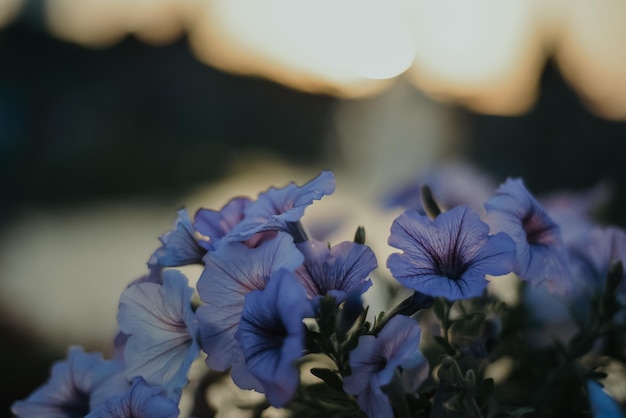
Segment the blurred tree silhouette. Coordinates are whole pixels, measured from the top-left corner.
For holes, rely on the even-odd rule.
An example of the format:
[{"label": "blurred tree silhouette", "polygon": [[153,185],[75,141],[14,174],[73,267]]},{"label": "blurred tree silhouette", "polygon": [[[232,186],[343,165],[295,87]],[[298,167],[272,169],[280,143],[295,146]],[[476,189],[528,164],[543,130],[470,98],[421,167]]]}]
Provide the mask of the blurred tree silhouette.
[{"label": "blurred tree silhouette", "polygon": [[5,205],[16,207],[27,203],[48,205],[102,196],[146,195],[163,196],[182,193],[189,188],[220,175],[233,156],[247,150],[272,151],[295,162],[312,162],[320,157],[332,98],[299,93],[264,80],[229,75],[205,66],[194,59],[184,40],[165,47],[149,47],[131,38],[109,49],[91,50],[56,40],[19,24],[0,32],[0,53],[3,63],[0,69],[0,175]]},{"label": "blurred tree silhouette", "polygon": [[605,120],[590,113],[583,105],[581,100],[565,82],[553,64],[548,64],[542,76],[540,97],[533,109],[528,114],[517,117],[505,117],[468,114],[467,149],[469,156],[500,179],[510,176],[523,177],[529,188],[536,194],[565,189],[577,190],[591,187],[603,180],[608,180],[613,188],[613,198],[609,207],[604,215],[607,222],[626,225],[626,172],[623,167],[623,157],[626,153],[626,123]]}]

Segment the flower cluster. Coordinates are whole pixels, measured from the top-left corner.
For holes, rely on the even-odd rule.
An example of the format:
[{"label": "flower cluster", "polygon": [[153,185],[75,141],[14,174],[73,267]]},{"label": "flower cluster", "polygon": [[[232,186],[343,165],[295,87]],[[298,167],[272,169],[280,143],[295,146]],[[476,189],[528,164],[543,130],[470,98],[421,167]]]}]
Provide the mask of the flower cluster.
[{"label": "flower cluster", "polygon": [[[270,188],[255,199],[236,197],[219,210],[200,208],[192,218],[186,210],[180,210],[174,228],[160,237],[160,247],[149,257],[147,274],[131,283],[120,296],[114,359],[105,360],[99,353],[86,353],[79,347],[70,348],[67,358],[53,366],[49,380],[25,399],[14,403],[12,410],[18,417],[177,417],[183,391],[197,391],[191,417],[215,416],[206,400],[215,380],[230,379],[241,389],[263,393],[265,401],[240,407],[259,417],[268,407],[283,408],[298,417],[429,417],[620,416],[620,404],[599,385],[612,363],[626,367],[626,336],[623,310],[626,288],[622,263],[626,254],[626,234],[618,228],[600,229],[582,212],[559,223],[559,211],[542,206],[519,179],[508,179],[496,190],[457,194],[450,187],[439,201],[436,176],[431,176],[433,189],[424,184],[402,190],[392,201],[413,203],[391,225],[388,245],[400,251],[392,254],[385,263],[396,282],[389,285],[408,296],[385,313],[370,317],[362,297],[372,284],[372,275],[378,266],[375,254],[365,243],[365,230],[360,227],[352,240],[333,245],[308,238],[302,219],[307,206],[336,190],[333,173],[325,171],[307,184]],[[201,357],[208,367],[203,384],[188,385],[191,364]],[[194,290],[178,267],[198,263],[203,269]],[[491,288],[504,283],[518,291],[518,302],[505,301]],[[558,323],[549,303],[542,306],[536,300],[548,301],[573,311]],[[574,329],[567,338],[549,332],[556,326]],[[463,197],[488,196],[480,209]]]}]

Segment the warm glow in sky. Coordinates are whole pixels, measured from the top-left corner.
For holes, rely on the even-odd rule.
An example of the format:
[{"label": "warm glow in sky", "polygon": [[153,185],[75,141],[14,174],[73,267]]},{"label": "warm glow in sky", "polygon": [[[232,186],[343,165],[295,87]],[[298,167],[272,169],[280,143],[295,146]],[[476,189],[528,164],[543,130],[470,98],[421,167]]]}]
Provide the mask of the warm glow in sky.
[{"label": "warm glow in sky", "polygon": [[[350,96],[364,94],[379,90],[383,84],[374,80],[394,77],[408,68],[412,59],[412,47],[404,47],[404,57],[396,52],[410,41],[409,35],[398,30],[391,32],[382,31],[371,33],[377,26],[377,17],[384,8],[379,5],[378,0],[364,2],[360,7],[357,0],[305,2],[301,0],[269,0],[265,2],[250,0],[214,0],[207,3],[203,18],[196,22],[191,32],[191,44],[197,55],[205,62],[227,70],[285,80],[289,84],[308,91],[323,91]],[[388,56],[384,59],[377,59],[378,51],[384,51]],[[387,20],[392,20],[394,16],[388,12]],[[377,40],[375,45],[367,41],[373,38]]]},{"label": "warm glow in sky", "polygon": [[[169,43],[187,32],[192,49],[200,60],[215,67],[236,73],[265,77],[295,88],[345,97],[356,97],[374,94],[387,87],[393,78],[404,74],[419,88],[432,97],[461,104],[481,112],[499,114],[517,114],[525,112],[534,103],[540,71],[548,57],[554,57],[562,72],[592,110],[606,117],[626,120],[626,55],[623,50],[626,39],[626,3],[622,0],[540,0],[319,0],[314,2],[298,0],[45,0],[48,25],[52,33],[64,39],[89,46],[101,47],[110,45],[129,33],[153,44]],[[9,19],[23,0],[1,0],[0,5],[0,26]]]},{"label": "warm glow in sky", "polygon": [[533,103],[538,76],[545,59],[535,32],[531,3],[525,0],[442,0],[438,1],[418,0],[412,2],[409,13],[417,45],[415,63],[407,74],[419,87],[429,94],[458,101],[487,113],[512,114],[524,112]]},{"label": "warm glow in sky", "polygon": [[596,0],[592,1],[570,0],[570,5],[559,18],[558,47],[556,51],[557,62],[565,77],[575,85],[592,110],[609,118],[626,119],[626,2],[621,0]]},{"label": "warm glow in sky", "polygon": [[353,72],[365,78],[380,79],[392,78],[404,72],[411,64],[415,55],[412,35],[401,19],[396,8],[389,7],[389,3],[378,0],[346,0],[342,1],[326,0],[311,2],[300,0],[270,0],[269,28],[274,28],[278,36],[293,46],[294,50],[300,51],[300,59],[309,61],[309,66],[319,66],[323,68],[334,66]]},{"label": "warm glow in sky", "polygon": [[51,32],[61,38],[89,46],[101,47],[110,45],[118,41],[129,32],[149,43],[160,44],[170,42],[180,37],[183,33],[188,19],[197,7],[198,0],[46,0],[46,4],[48,26]]},{"label": "warm glow in sky", "polygon": [[13,19],[20,9],[23,4],[23,0],[0,0],[0,28],[1,28],[13,20]]}]

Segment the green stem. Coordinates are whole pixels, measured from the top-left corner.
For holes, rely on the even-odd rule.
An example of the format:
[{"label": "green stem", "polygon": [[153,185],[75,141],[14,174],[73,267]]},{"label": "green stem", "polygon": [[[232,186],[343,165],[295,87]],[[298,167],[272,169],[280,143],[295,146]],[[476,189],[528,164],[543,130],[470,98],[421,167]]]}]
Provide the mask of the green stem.
[{"label": "green stem", "polygon": [[410,414],[406,399],[404,392],[404,387],[399,373],[396,368],[391,382],[387,385],[381,388],[384,393],[386,393],[393,405],[395,405],[398,414],[397,417],[400,418],[410,418]]},{"label": "green stem", "polygon": [[290,233],[294,239],[294,243],[298,244],[299,243],[307,241],[308,237],[300,221],[296,222],[286,222]]},{"label": "green stem", "polygon": [[372,332],[376,335],[381,331],[387,322],[396,315],[400,315],[411,316],[421,310],[426,308],[431,305],[424,305],[423,294],[421,297],[416,292],[412,293],[412,294],[397,305],[388,313],[384,316],[382,320],[377,323],[375,328]]},{"label": "green stem", "polygon": [[449,320],[451,309],[451,304],[449,304],[447,300],[443,299],[442,300],[443,307],[444,311],[444,314],[441,323],[443,334],[444,339],[445,338],[446,342],[450,343],[449,336],[449,331],[451,327],[451,321]]}]

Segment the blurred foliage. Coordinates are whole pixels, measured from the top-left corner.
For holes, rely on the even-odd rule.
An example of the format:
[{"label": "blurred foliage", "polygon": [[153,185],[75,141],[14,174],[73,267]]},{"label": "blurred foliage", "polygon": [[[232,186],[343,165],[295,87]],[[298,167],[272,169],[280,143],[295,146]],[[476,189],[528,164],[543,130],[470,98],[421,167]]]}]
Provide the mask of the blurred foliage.
[{"label": "blurred foliage", "polygon": [[582,100],[563,79],[554,65],[549,63],[544,71],[540,86],[541,92],[536,105],[525,115],[513,117],[467,114],[468,128],[465,135],[468,141],[466,151],[477,163],[503,180],[507,177],[522,177],[533,194],[565,189],[574,190],[589,188],[606,179],[613,189],[614,200],[604,215],[609,223],[626,224],[626,172],[623,168],[622,155],[626,154],[626,122],[608,121],[592,114],[584,107]]},{"label": "blurred foliage", "polygon": [[267,81],[229,75],[205,66],[194,59],[184,40],[162,47],[150,47],[130,38],[110,49],[91,50],[53,39],[41,31],[19,24],[0,32],[0,179],[5,210],[25,204],[47,205],[60,204],[103,196],[148,195],[162,197],[181,194],[195,186],[224,174],[233,158],[247,151],[271,152],[294,162],[313,162],[320,158],[331,105],[335,99],[296,92]]}]

